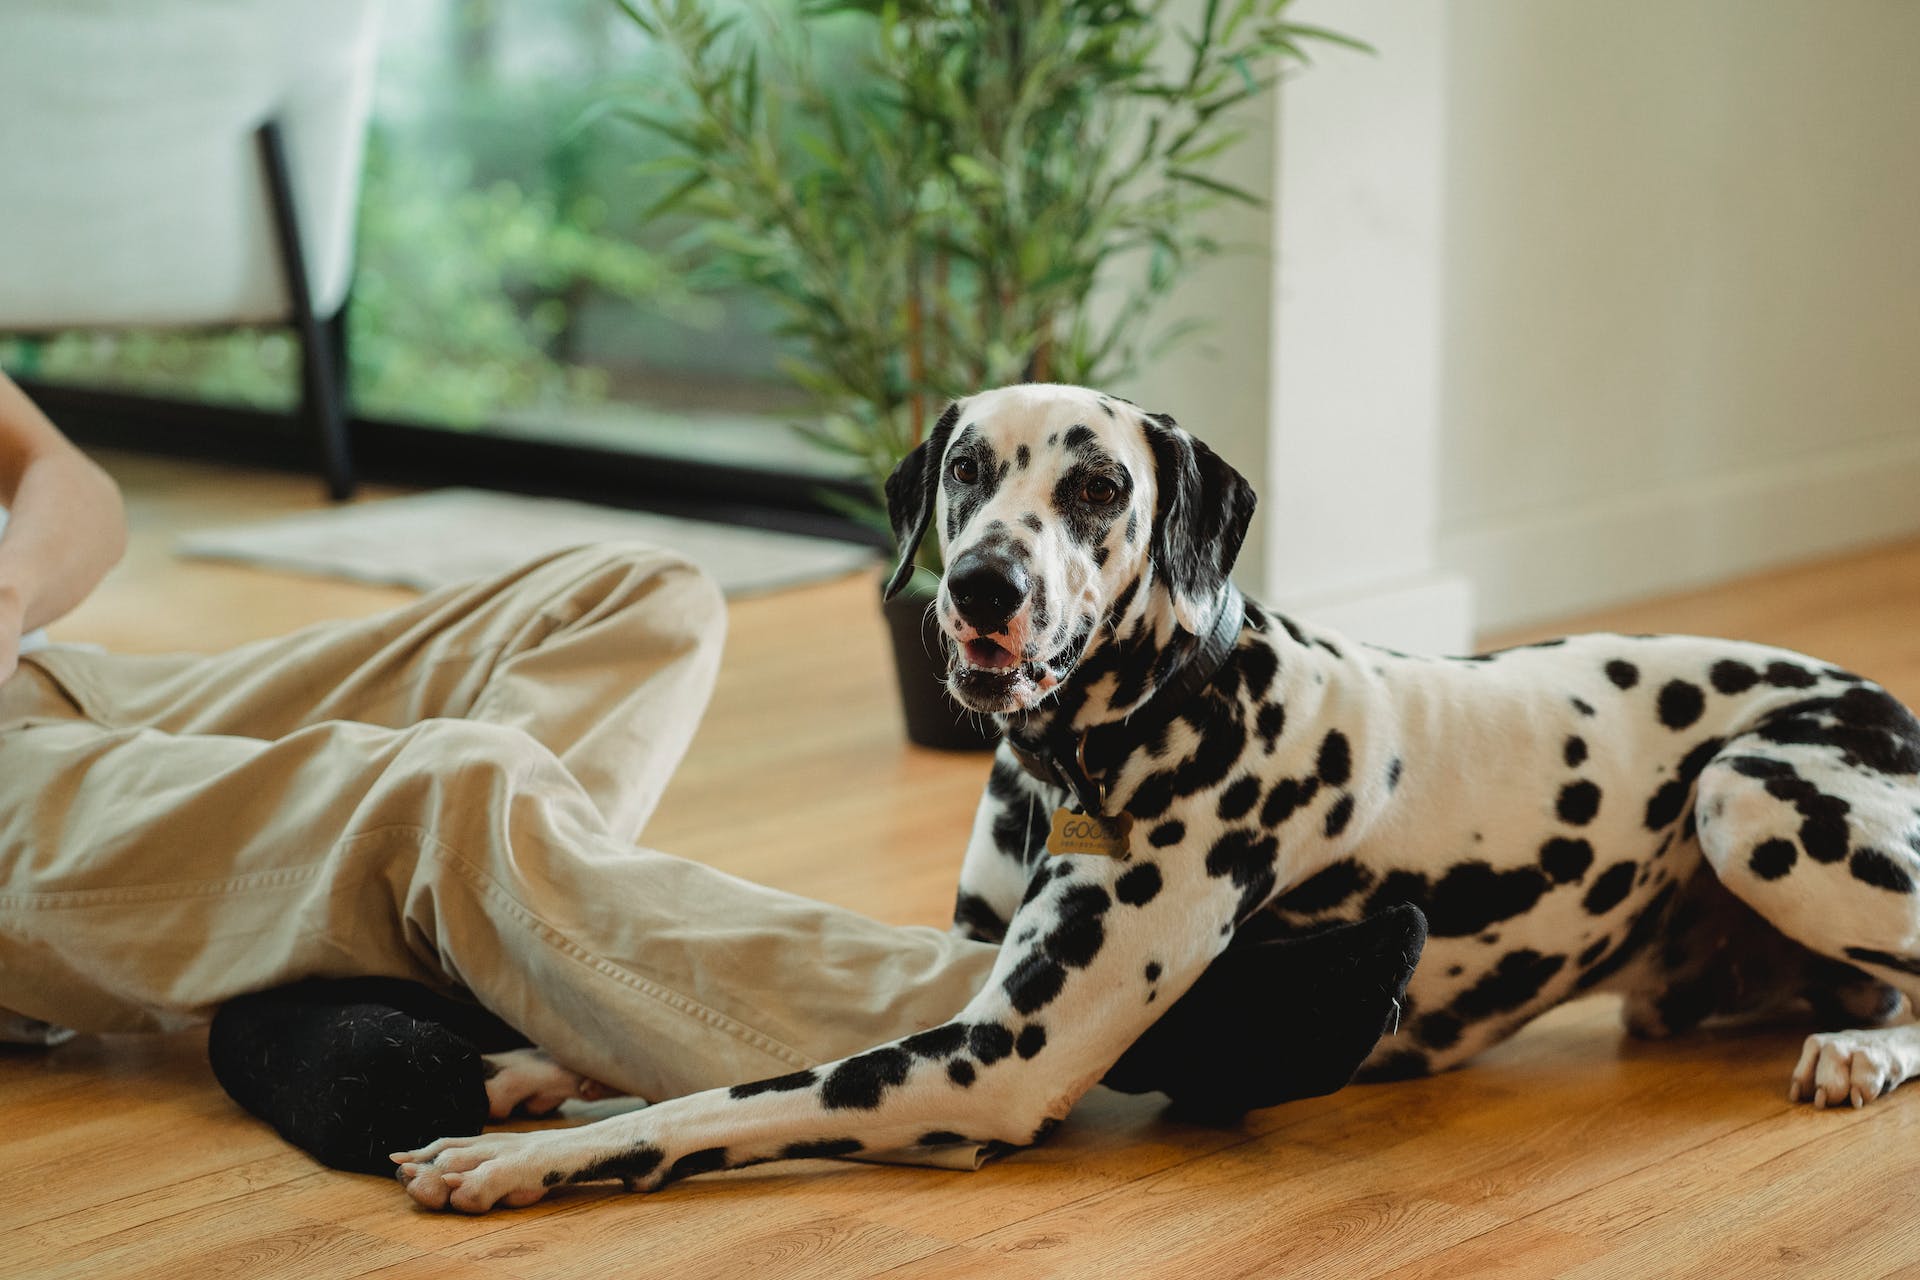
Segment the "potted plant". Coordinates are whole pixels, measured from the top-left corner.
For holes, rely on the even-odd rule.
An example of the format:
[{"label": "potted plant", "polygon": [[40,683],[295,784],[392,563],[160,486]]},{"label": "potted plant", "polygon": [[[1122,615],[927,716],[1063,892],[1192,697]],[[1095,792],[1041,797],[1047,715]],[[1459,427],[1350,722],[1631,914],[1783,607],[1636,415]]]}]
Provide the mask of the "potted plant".
[{"label": "potted plant", "polygon": [[[1233,109],[1266,92],[1309,39],[1351,41],[1283,18],[1289,0],[1185,0],[1190,23],[1175,22],[1170,0],[800,0],[796,21],[750,29],[743,12],[702,0],[617,0],[632,20],[674,55],[676,78],[612,109],[675,144],[659,165],[668,184],[652,213],[695,213],[687,239],[704,278],[746,283],[774,299],[803,355],[785,366],[816,404],[818,419],[797,428],[821,446],[855,460],[874,495],[850,513],[886,531],[881,484],[952,397],[1020,380],[1111,384],[1191,326],[1155,324],[1156,304],[1195,260],[1221,251],[1197,216],[1218,201],[1258,199],[1205,169],[1242,132]],[[928,746],[985,745],[984,726],[968,726],[940,687],[945,655],[924,621],[939,566],[933,539],[920,548],[915,586],[889,605],[911,738]],[[828,28],[857,60],[818,58],[816,36]]]}]

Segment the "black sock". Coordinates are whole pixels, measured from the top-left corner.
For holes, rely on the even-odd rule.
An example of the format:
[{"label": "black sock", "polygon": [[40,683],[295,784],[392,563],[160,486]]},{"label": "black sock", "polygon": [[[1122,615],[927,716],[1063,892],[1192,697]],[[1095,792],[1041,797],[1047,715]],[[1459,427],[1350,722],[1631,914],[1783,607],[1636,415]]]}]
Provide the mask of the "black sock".
[{"label": "black sock", "polygon": [[1247,1111],[1329,1093],[1345,1086],[1398,1016],[1399,1003],[1427,938],[1425,917],[1417,908],[1402,903],[1360,921],[1300,937],[1260,940],[1238,937],[1168,1012],[1134,1043],[1102,1080],[1122,1092],[1166,1092],[1181,1118],[1217,1122],[1235,1121]]},{"label": "black sock", "polygon": [[481,1008],[441,996],[417,984],[380,978],[305,982],[236,999],[220,1008],[209,1032],[209,1057],[217,1080],[237,1103],[330,1167],[386,1175],[392,1171],[388,1153],[418,1147],[438,1137],[479,1133],[489,1116],[482,1054],[527,1043]]}]

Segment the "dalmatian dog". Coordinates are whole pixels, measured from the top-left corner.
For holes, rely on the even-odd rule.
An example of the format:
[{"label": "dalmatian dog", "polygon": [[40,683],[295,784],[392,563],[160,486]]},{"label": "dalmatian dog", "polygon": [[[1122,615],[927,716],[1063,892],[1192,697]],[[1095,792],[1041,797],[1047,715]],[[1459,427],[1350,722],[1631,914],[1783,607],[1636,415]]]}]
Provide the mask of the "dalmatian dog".
[{"label": "dalmatian dog", "polygon": [[[1789,1096],[1818,1106],[1867,1104],[1920,1070],[1920,1028],[1886,1024],[1920,988],[1920,725],[1890,694],[1859,676],[1785,650],[1689,637],[1589,635],[1461,659],[1404,655],[1299,623],[1242,598],[1228,580],[1255,502],[1247,481],[1170,419],[1081,387],[1023,384],[956,402],[890,479],[887,497],[904,552],[889,589],[898,590],[931,523],[948,565],[934,607],[952,647],[951,691],[1004,731],[963,864],[955,927],[1003,946],[989,982],[951,1022],[810,1070],[686,1097],[579,1128],[447,1139],[394,1158],[415,1201],[470,1211],[534,1202],[553,1185],[609,1180],[648,1190],[688,1175],[778,1159],[882,1151],[974,1139],[1017,1147],[1040,1141],[1147,1026],[1230,946],[1359,919],[1403,902],[1425,911],[1430,934],[1395,1037],[1380,1041],[1365,1065],[1372,1078],[1410,1077],[1460,1064],[1552,1006],[1587,991],[1624,992],[1628,1029],[1653,1036],[1784,1004],[1807,1005],[1833,1029],[1811,1035],[1790,1074]],[[1113,847],[1097,852],[1050,852],[1058,831],[1097,818]]]}]

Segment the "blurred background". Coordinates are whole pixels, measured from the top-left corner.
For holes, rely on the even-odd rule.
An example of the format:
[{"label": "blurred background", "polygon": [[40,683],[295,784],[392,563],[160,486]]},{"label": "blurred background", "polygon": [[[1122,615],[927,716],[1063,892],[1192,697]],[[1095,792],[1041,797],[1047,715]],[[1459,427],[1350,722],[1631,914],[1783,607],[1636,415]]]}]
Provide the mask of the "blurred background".
[{"label": "blurred background", "polygon": [[[1221,449],[1263,489],[1262,515],[1239,576],[1256,593],[1384,640],[1461,650],[1480,632],[1704,583],[1920,529],[1920,147],[1920,9],[1890,0],[1453,0],[1300,0],[1283,14],[1308,32],[1255,67],[1279,88],[1232,102],[1233,134],[1192,167],[1252,198],[1196,201],[1172,225],[1191,238],[1151,308],[1192,334],[1109,363],[1118,390],[1175,416]],[[76,436],[124,446],[308,466],[282,422],[303,400],[302,340],[287,326],[55,305],[59,291],[134,293],[91,256],[49,261],[50,227],[75,222],[70,207],[36,207],[35,159],[67,178],[93,161],[63,138],[82,116],[135,109],[147,199],[195,171],[158,160],[169,82],[151,66],[109,74],[86,51],[150,48],[191,29],[231,35],[237,108],[199,115],[244,197],[251,270],[273,272],[249,133],[259,119],[280,115],[321,296],[339,274],[337,330],[356,476],[532,489],[877,542],[865,497],[876,461],[820,430],[819,357],[776,289],[686,251],[727,219],[694,203],[657,210],[703,155],[674,132],[701,122],[672,41],[612,0],[408,0],[390,5],[11,0],[0,25],[0,158],[14,167],[0,224],[0,365],[29,383]],[[716,2],[692,7],[769,40],[805,30],[796,57],[849,99],[890,84],[867,6]],[[818,138],[776,119],[762,103],[772,163],[802,174],[823,166]],[[1178,0],[1153,9],[1169,59],[1218,5]],[[305,101],[296,90],[322,50],[344,91]],[[1026,351],[981,369],[1062,376]],[[807,105],[792,81],[758,70],[769,97]],[[1092,289],[1079,302],[1096,317],[1129,304]],[[960,305],[935,277],[916,306]],[[649,127],[621,117],[631,101],[647,103]],[[216,98],[204,65],[189,92]],[[120,393],[166,402],[133,413]]]}]

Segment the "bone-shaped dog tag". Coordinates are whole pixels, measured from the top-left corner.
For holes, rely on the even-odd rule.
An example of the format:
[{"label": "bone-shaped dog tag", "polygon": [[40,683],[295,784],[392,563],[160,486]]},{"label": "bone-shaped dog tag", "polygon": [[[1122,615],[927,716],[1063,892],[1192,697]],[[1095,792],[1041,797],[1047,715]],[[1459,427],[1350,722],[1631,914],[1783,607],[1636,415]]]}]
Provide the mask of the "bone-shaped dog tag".
[{"label": "bone-shaped dog tag", "polygon": [[1052,826],[1046,847],[1049,855],[1091,854],[1125,860],[1129,855],[1129,837],[1132,825],[1132,816],[1122,813],[1111,817],[1075,812],[1062,807],[1053,811]]}]

